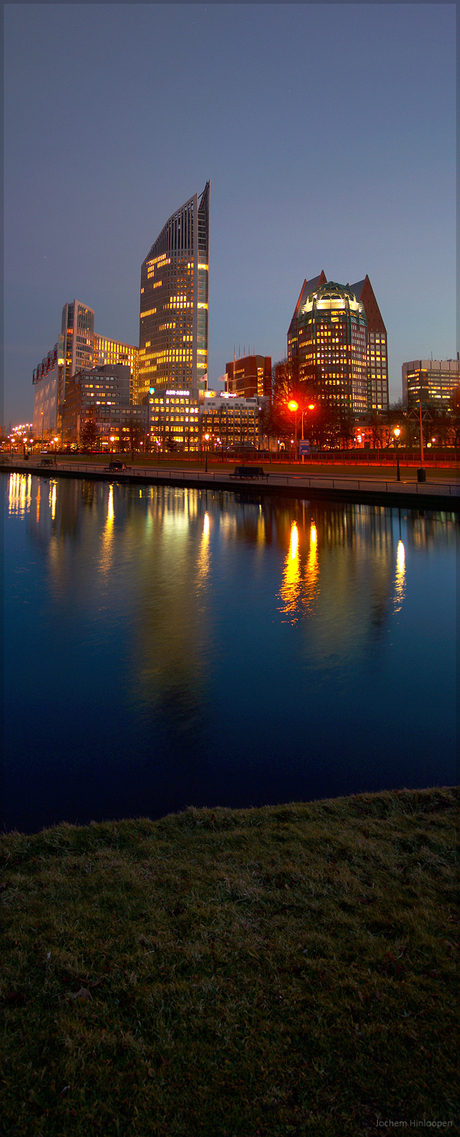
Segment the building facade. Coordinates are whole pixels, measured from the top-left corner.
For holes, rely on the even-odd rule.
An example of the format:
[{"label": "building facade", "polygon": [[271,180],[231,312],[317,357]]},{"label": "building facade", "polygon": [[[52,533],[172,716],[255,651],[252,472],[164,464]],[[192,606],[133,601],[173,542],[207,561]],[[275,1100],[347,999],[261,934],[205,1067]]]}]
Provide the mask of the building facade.
[{"label": "building facade", "polygon": [[62,432],[64,408],[69,380],[75,374],[98,365],[128,365],[130,372],[130,402],[135,405],[138,400],[137,380],[139,361],[138,347],[98,335],[94,330],[94,311],[80,302],[73,300],[62,307],[61,332],[56,343],[33,372],[32,379],[34,390],[33,428],[35,437],[45,438],[57,432],[60,437]]},{"label": "building facade", "polygon": [[75,300],[65,304],[62,311],[61,330],[61,342],[64,364],[60,377],[59,406],[59,418],[62,422],[62,417],[68,379],[77,372],[93,365],[94,357],[94,311],[80,302]]},{"label": "building facade", "polygon": [[331,282],[327,282],[310,294],[302,305],[298,319],[298,379],[300,387],[304,386],[309,397],[315,397],[344,412],[359,414],[365,413],[368,407],[367,368],[367,323],[363,304],[359,302],[350,287]]},{"label": "building facade", "polygon": [[130,368],[126,365],[107,366],[83,369],[70,376],[67,381],[62,423],[63,443],[67,445],[80,444],[83,430],[88,418],[92,419],[96,426],[100,443],[109,445],[112,436],[112,446],[120,442],[121,412],[124,407],[127,411],[129,406]]},{"label": "building facade", "polygon": [[259,355],[249,355],[232,361],[226,364],[226,391],[243,398],[264,397],[271,399],[272,391],[271,387],[272,379],[272,370],[271,357]]},{"label": "building facade", "polygon": [[445,409],[449,407],[453,394],[458,390],[460,382],[460,361],[457,353],[457,360],[416,360],[402,364],[402,384],[403,402],[409,406],[414,406],[421,400],[422,404],[429,404]]},{"label": "building facade", "polygon": [[368,275],[364,279],[350,286],[357,300],[363,304],[366,316],[368,337],[367,356],[368,411],[377,413],[388,409],[389,400],[388,356],[387,335],[386,328]]},{"label": "building facade", "polygon": [[300,314],[308,296],[314,292],[323,285],[327,283],[327,277],[322,269],[321,273],[317,276],[308,280],[304,280],[288,331],[287,340],[287,356],[295,375],[298,369],[299,353],[299,320]]},{"label": "building facade", "polygon": [[94,349],[93,362],[95,366],[124,364],[130,367],[130,400],[133,405],[138,404],[138,386],[139,352],[138,347],[108,338],[94,333]]},{"label": "building facade", "polygon": [[149,437],[150,451],[170,450],[197,451],[199,447],[199,400],[189,389],[179,388],[168,388],[163,391],[156,391],[150,394],[148,399],[149,415]]},{"label": "building facade", "polygon": [[58,430],[59,414],[59,399],[61,375],[64,361],[62,354],[62,336],[47,355],[33,372],[32,382],[34,387],[33,429],[34,437],[44,440],[52,435]]},{"label": "building facade", "polygon": [[260,443],[260,422],[262,405],[268,405],[268,398],[254,396],[246,399],[226,394],[219,395],[210,393],[205,395],[200,410],[201,443],[205,448],[221,450],[228,448],[237,449],[247,447],[259,448]]},{"label": "building facade", "polygon": [[189,390],[195,399],[198,395],[198,391],[206,386],[208,367],[209,227],[210,182],[207,182],[201,196],[195,195],[169,218],[141,265],[139,353],[139,378],[138,382],[139,402],[145,395],[170,390]]},{"label": "building facade", "polygon": [[[311,393],[357,413],[386,411],[389,405],[387,332],[368,276],[355,284],[343,286],[328,281],[323,270],[318,276],[304,281],[288,331],[287,342],[287,353],[292,375],[298,381],[308,383]],[[362,345],[363,335],[365,340],[365,358],[363,371]],[[336,295],[326,295],[332,288]],[[333,323],[336,335],[332,335]],[[329,342],[331,350],[325,350]]]}]

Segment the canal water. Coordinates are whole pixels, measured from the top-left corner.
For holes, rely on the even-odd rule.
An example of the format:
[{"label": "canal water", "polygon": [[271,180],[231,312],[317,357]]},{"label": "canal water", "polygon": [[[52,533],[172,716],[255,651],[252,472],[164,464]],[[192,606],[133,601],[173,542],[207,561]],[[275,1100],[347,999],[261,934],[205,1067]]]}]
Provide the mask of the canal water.
[{"label": "canal water", "polygon": [[157,817],[191,806],[247,807],[395,788],[454,784],[456,780],[455,609],[458,515],[447,513],[257,496],[183,488],[123,485],[1,472],[4,518],[5,735],[3,828],[30,832],[63,820],[73,823],[137,816]]}]

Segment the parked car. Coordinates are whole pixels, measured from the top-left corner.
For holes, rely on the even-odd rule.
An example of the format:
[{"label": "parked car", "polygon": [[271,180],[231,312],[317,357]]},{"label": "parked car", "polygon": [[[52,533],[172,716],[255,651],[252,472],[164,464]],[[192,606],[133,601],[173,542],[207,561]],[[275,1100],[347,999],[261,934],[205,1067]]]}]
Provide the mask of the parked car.
[{"label": "parked car", "polygon": [[124,471],[128,469],[125,463],[119,460],[115,460],[110,462],[107,466],[104,467],[104,470],[112,472],[115,471]]}]

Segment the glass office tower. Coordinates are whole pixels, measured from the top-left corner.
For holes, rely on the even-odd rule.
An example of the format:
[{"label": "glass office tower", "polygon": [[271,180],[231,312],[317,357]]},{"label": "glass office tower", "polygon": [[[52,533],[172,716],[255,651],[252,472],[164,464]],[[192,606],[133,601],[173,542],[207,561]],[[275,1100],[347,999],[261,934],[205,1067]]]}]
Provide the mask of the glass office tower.
[{"label": "glass office tower", "polygon": [[208,278],[210,182],[208,181],[201,195],[195,195],[170,217],[146,256],[141,270],[138,399],[151,392],[187,390],[195,397],[206,384],[208,365]]},{"label": "glass office tower", "polygon": [[300,383],[306,385],[309,395],[318,397],[339,409],[361,414],[367,412],[368,400],[367,363],[367,321],[363,303],[358,300],[350,287],[331,282],[327,282],[310,294],[301,307],[298,317],[298,359]]},{"label": "glass office tower", "polygon": [[[389,403],[388,360],[387,331],[369,278],[367,274],[361,281],[345,287],[364,312],[367,328],[367,408],[367,412],[378,412],[387,410]],[[309,280],[305,280],[288,330],[288,359],[297,375],[302,357],[302,373],[305,371],[305,362],[308,325],[299,339],[299,327],[305,324],[305,308],[309,297],[324,287],[328,283],[323,269],[318,276]],[[315,362],[310,351],[310,364],[319,365],[323,395],[327,395],[324,387],[329,386],[328,397],[336,401],[343,401],[336,398],[338,373],[335,366],[327,384],[326,374],[327,354],[322,360],[321,353]],[[360,379],[361,392],[359,396],[356,387],[350,403],[357,410],[362,404],[362,387]],[[345,390],[350,390],[348,380],[345,380],[345,371],[341,371],[346,384]],[[344,312],[349,304],[344,295],[343,302]],[[309,379],[313,379],[313,372],[310,365]],[[311,313],[306,323],[311,325]],[[339,308],[341,304],[338,296]],[[333,363],[337,363],[336,356]]]}]

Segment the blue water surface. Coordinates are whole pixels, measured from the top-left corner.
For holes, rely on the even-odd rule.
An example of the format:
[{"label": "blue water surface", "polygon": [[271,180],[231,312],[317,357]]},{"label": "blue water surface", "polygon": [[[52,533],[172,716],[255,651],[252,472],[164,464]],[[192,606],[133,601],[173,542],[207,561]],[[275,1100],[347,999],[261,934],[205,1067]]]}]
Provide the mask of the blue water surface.
[{"label": "blue water surface", "polygon": [[29,832],[63,820],[76,823],[132,816],[158,817],[189,805],[245,807],[391,788],[454,784],[456,780],[455,617],[457,518],[454,514],[272,498],[172,487],[143,487],[2,473],[5,563],[5,762],[3,826]]}]

